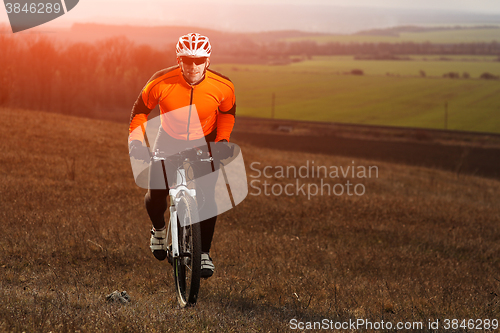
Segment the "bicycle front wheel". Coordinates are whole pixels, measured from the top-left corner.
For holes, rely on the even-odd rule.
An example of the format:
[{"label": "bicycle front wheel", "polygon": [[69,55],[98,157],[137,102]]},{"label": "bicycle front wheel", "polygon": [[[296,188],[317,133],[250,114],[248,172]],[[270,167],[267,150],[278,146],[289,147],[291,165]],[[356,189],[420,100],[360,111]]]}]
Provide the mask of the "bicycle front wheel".
[{"label": "bicycle front wheel", "polygon": [[173,259],[175,287],[179,303],[182,308],[195,304],[197,300],[200,286],[201,266],[201,238],[200,223],[195,223],[198,219],[197,205],[193,198],[188,196],[182,196],[177,207],[178,217],[179,253],[179,257]]}]

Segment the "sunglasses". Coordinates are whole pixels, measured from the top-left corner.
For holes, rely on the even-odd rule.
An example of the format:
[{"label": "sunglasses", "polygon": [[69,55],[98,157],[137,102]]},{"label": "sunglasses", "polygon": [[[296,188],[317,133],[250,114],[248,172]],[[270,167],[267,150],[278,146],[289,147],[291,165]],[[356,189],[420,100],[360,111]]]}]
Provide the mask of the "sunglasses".
[{"label": "sunglasses", "polygon": [[196,58],[184,57],[180,57],[181,61],[186,65],[190,65],[194,64],[196,65],[200,65],[205,63],[207,59],[206,57]]}]

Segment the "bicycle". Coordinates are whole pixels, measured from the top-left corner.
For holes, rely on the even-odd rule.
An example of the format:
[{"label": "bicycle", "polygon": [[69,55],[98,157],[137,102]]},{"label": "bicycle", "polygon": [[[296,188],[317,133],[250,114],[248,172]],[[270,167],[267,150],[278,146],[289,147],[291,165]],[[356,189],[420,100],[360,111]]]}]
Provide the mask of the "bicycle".
[{"label": "bicycle", "polygon": [[167,157],[157,149],[153,154],[152,161],[161,162],[165,179],[167,178],[166,161],[175,167],[176,182],[169,187],[169,221],[167,231],[167,244],[170,244],[167,250],[167,258],[173,267],[176,294],[179,304],[182,308],[196,304],[200,287],[201,273],[201,234],[195,188],[188,188],[195,179],[190,179],[188,173],[192,165],[199,163],[213,162],[214,158],[210,154],[208,149],[204,150],[200,148],[192,148]]}]

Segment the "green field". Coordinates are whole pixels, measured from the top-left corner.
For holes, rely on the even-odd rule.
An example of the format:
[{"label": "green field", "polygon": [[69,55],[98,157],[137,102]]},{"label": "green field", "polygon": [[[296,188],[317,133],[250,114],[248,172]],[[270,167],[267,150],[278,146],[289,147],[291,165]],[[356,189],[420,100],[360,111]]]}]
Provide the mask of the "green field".
[{"label": "green field", "polygon": [[[489,58],[476,58],[470,56],[440,62],[437,57],[429,57],[427,61],[417,57],[410,61],[359,61],[349,57],[316,57],[311,60],[284,66],[240,65],[217,65],[212,67],[231,78],[236,87],[238,111],[239,115],[270,118],[272,114],[272,94],[275,93],[275,118],[365,124],[433,128],[444,128],[444,117],[445,103],[448,103],[448,129],[500,133],[500,80],[479,80],[479,74],[487,72],[500,76],[500,62],[496,62]],[[471,79],[450,79],[441,77],[446,72],[470,73]],[[358,76],[345,74],[355,68],[363,70],[366,75]],[[419,70],[425,71],[428,77],[419,77]]]},{"label": "green field", "polygon": [[425,43],[425,42],[450,44],[457,43],[477,43],[479,42],[490,43],[494,41],[500,41],[500,29],[490,28],[481,29],[476,28],[472,29],[444,30],[438,31],[416,32],[403,32],[396,36],[370,35],[330,35],[309,37],[293,38],[286,39],[286,41],[298,41],[307,40],[314,41],[321,44],[330,42],[347,43],[400,43],[404,42]]},{"label": "green field", "polygon": [[383,75],[420,76],[420,70],[423,70],[427,76],[431,76],[442,77],[444,73],[456,72],[462,75],[465,71],[473,78],[478,78],[483,72],[489,72],[495,75],[500,75],[500,61],[497,61],[497,56],[443,56],[435,55],[425,56],[419,55],[417,56],[409,56],[410,60],[355,60],[353,56],[333,56],[315,57],[309,61],[304,61],[287,66],[283,66],[283,71],[304,71],[318,73],[331,73],[340,74],[351,71],[353,68],[362,69],[366,75]]}]

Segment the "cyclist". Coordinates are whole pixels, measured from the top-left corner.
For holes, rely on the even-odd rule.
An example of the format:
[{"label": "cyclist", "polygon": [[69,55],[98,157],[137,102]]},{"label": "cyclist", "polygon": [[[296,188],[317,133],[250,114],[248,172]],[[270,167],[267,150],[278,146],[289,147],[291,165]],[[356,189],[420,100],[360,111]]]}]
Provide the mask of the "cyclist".
[{"label": "cyclist", "polygon": [[[150,160],[149,152],[143,144],[143,137],[133,134],[134,129],[141,126],[143,132],[149,114],[155,106],[159,105],[161,120],[161,126],[153,149],[168,150],[172,155],[180,151],[179,147],[205,146],[208,142],[214,142],[224,150],[225,145],[217,142],[228,142],[235,122],[235,97],[233,83],[226,77],[210,69],[211,44],[208,38],[197,33],[190,33],[179,38],[176,46],[177,66],[158,71],[145,85],[133,107],[130,122],[129,151],[132,157],[146,161]],[[167,205],[168,188],[160,188],[154,183],[161,179],[165,185],[164,177],[159,163],[150,162],[149,189],[145,196],[145,206],[153,225],[150,242],[151,251],[158,260],[163,260],[167,257],[166,230],[164,215]],[[202,267],[201,274],[204,278],[212,276],[215,267],[209,254],[213,237],[217,215],[201,222]],[[214,193],[202,193],[197,191],[197,201],[208,202],[215,205]],[[195,177],[212,172],[210,164],[208,170],[194,169]],[[186,110],[188,116],[176,116],[177,110]],[[167,174],[168,182],[176,179]],[[196,125],[193,119],[199,119]],[[215,192],[215,182],[213,186]]]}]

